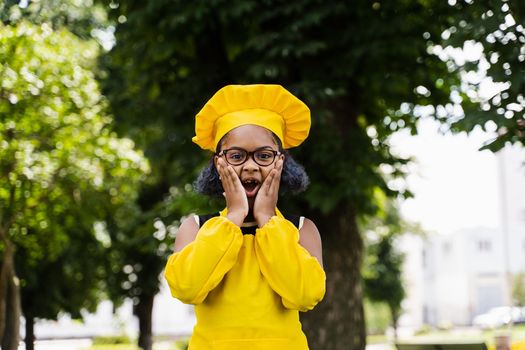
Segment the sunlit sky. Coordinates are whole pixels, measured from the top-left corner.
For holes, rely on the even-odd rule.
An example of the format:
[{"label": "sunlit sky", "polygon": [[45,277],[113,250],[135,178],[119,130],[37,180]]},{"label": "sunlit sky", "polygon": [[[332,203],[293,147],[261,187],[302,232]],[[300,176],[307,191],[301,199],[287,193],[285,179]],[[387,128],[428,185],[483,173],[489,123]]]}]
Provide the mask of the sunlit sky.
[{"label": "sunlit sky", "polygon": [[426,119],[419,124],[419,135],[411,136],[407,131],[394,135],[391,140],[393,151],[404,156],[414,156],[417,160],[416,170],[408,178],[409,188],[415,193],[415,198],[407,200],[401,205],[401,212],[406,219],[420,223],[425,230],[447,234],[469,227],[498,227],[500,220],[498,162],[496,156],[489,151],[478,150],[491,136],[481,131],[475,132],[468,136],[464,134],[438,134],[438,122]]}]

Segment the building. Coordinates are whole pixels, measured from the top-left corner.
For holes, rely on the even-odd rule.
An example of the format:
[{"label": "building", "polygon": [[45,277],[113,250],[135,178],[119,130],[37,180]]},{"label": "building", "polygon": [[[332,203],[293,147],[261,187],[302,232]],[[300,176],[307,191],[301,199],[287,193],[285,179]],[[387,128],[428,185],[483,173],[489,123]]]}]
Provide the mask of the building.
[{"label": "building", "polygon": [[499,170],[499,202],[501,222],[498,228],[477,227],[462,229],[450,234],[433,234],[426,237],[407,235],[400,241],[400,249],[406,253],[405,270],[405,284],[407,288],[407,297],[403,307],[405,312],[400,321],[401,326],[418,328],[425,324],[434,326],[457,325],[470,325],[474,316],[487,311],[494,306],[510,305],[509,275],[525,270],[525,151],[520,146],[506,148],[497,154],[497,162]]}]

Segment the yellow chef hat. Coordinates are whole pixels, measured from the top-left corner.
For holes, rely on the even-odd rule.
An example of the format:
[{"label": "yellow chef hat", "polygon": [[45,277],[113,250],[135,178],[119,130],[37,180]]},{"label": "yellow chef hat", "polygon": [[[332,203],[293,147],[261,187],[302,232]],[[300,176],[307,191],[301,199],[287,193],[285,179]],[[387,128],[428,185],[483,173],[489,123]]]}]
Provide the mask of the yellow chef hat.
[{"label": "yellow chef hat", "polygon": [[196,135],[191,139],[202,148],[215,152],[217,144],[226,133],[239,126],[249,124],[257,125],[266,128],[274,133],[280,140],[285,149],[297,146],[307,138],[310,127],[310,110],[304,103],[280,85],[254,84],[256,85],[229,85],[222,88],[208,101],[196,116],[195,131]]}]

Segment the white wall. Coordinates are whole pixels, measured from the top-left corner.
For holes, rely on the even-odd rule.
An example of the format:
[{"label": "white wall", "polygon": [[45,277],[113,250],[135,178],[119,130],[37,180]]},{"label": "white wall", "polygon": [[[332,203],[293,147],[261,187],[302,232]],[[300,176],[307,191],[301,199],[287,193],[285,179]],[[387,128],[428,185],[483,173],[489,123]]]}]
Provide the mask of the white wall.
[{"label": "white wall", "polygon": [[422,311],[424,299],[424,293],[422,281],[423,279],[423,257],[422,252],[423,242],[420,236],[412,234],[408,234],[401,237],[399,241],[398,249],[405,253],[405,259],[403,265],[403,281],[407,295],[402,305],[403,314],[398,321],[398,326],[403,327],[418,328],[423,322],[423,313]]}]

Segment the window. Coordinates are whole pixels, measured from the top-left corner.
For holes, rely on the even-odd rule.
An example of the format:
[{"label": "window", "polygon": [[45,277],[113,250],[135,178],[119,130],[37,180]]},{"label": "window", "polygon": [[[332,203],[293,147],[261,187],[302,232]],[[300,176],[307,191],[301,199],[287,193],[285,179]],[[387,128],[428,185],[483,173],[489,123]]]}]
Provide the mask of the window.
[{"label": "window", "polygon": [[443,254],[446,255],[450,254],[452,246],[450,242],[445,242],[444,244],[443,242],[442,251],[443,249]]},{"label": "window", "polygon": [[490,252],[491,250],[491,242],[488,240],[482,240],[478,241],[478,250],[481,252]]}]

